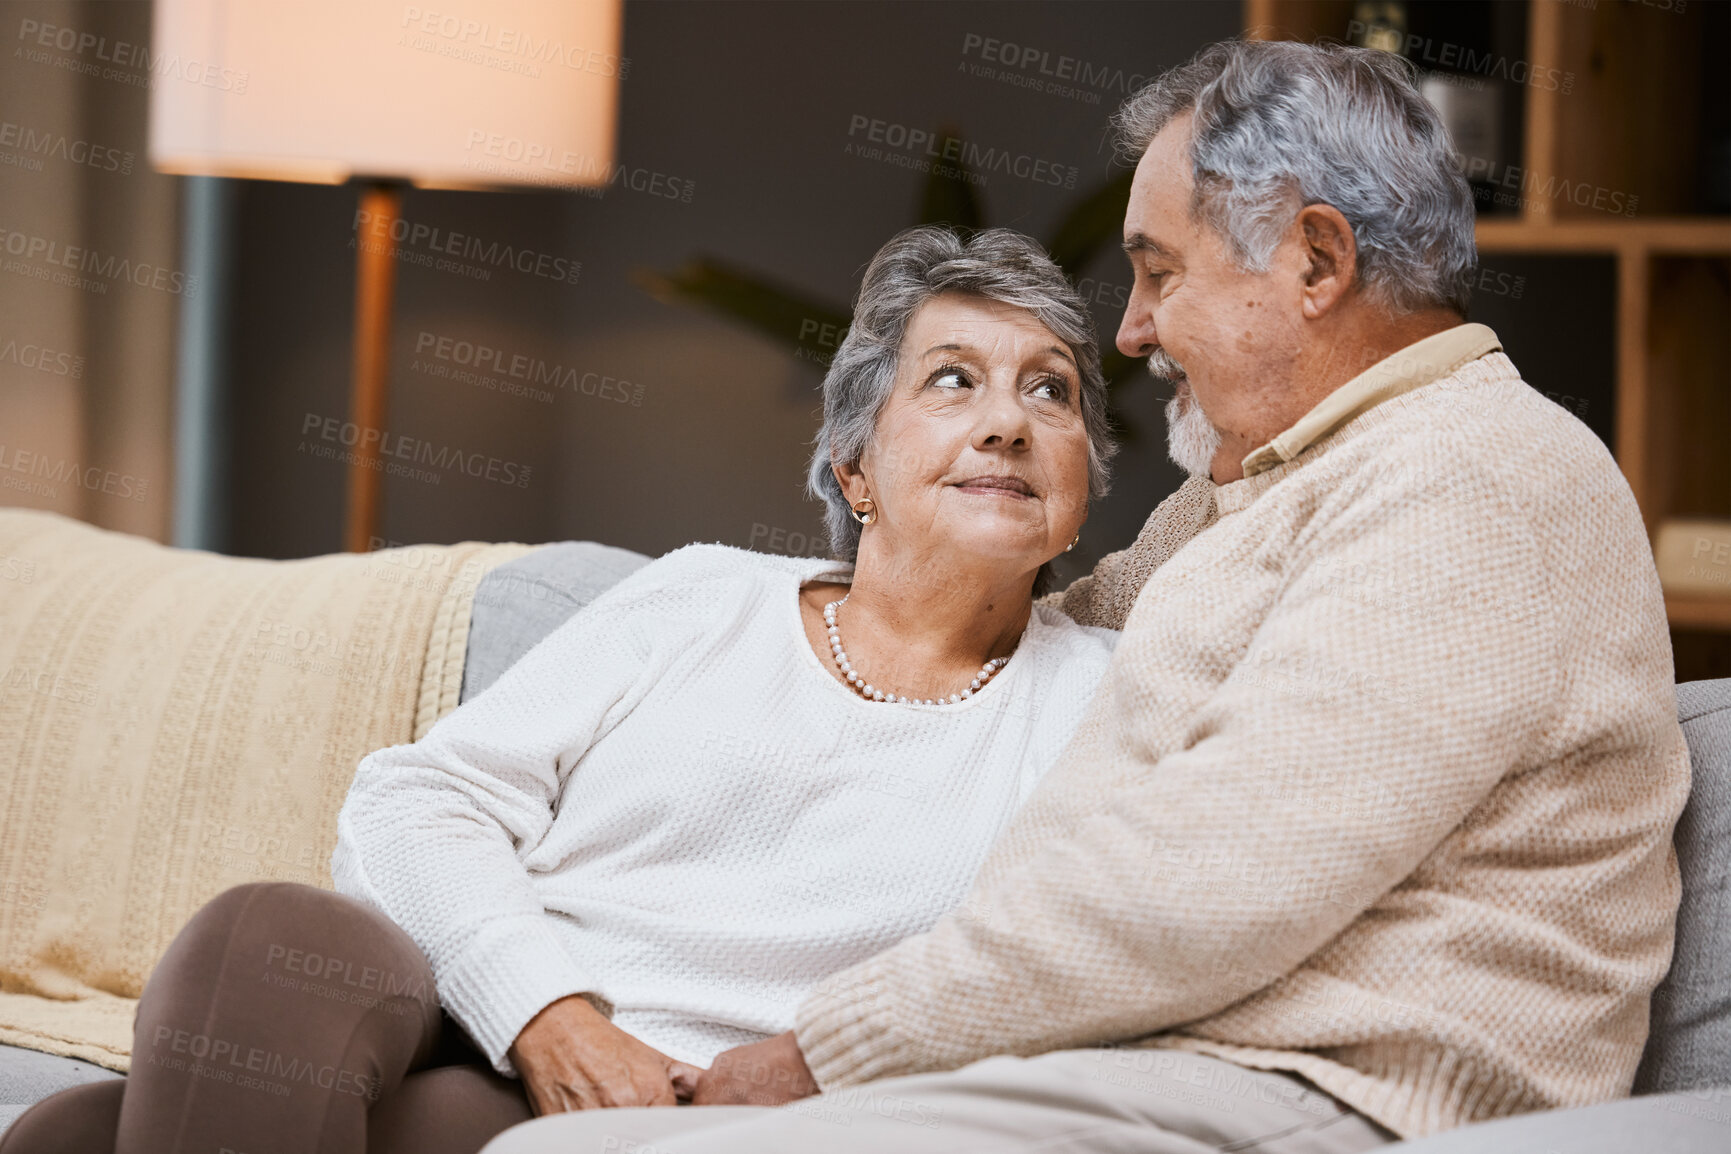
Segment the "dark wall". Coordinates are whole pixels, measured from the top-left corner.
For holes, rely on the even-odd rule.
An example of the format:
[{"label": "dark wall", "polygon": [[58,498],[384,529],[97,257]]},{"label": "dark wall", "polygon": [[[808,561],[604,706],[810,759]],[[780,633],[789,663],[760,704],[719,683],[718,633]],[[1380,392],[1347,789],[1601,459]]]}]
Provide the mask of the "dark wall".
[{"label": "dark wall", "polygon": [[[818,326],[799,350],[693,305],[656,299],[640,279],[709,256],[844,310],[866,261],[887,238],[916,220],[926,178],[915,170],[849,151],[868,142],[860,120],[964,136],[982,146],[1055,167],[1072,189],[992,170],[979,188],[985,220],[1049,240],[1059,218],[1112,173],[1106,118],[1144,78],[1239,30],[1238,0],[1144,3],[629,3],[619,156],[630,178],[602,194],[408,192],[404,217],[428,233],[399,264],[389,434],[492,460],[504,483],[447,469],[387,478],[381,536],[392,541],[595,539],[655,554],[700,539],[780,551],[821,552],[818,509],[801,488],[829,338]],[[318,433],[347,419],[356,197],[355,189],[258,182],[244,185],[239,214],[235,379],[239,397],[232,551],[271,558],[340,549],[345,471]],[[1493,325],[1530,381],[1611,439],[1614,275],[1605,259],[1487,256],[1470,315]],[[1164,455],[1163,389],[1139,373],[1115,395],[1128,435],[1112,495],[1095,510],[1061,575],[1077,575],[1132,538],[1152,507],[1182,479]],[[485,347],[557,370],[570,385],[527,396],[439,374],[464,367],[436,356],[441,341]],[[582,265],[575,284],[465,260],[461,269],[428,268],[434,241],[454,234]],[[1128,288],[1127,262],[1108,244],[1080,280],[1109,348]],[[1046,92],[1041,68],[1092,77]],[[523,384],[502,372],[482,372],[495,383]]]},{"label": "dark wall", "polygon": [[[990,171],[979,190],[987,221],[1046,238],[1066,208],[1108,176],[1107,116],[1142,79],[1239,30],[1240,3],[1207,1],[1115,4],[629,3],[619,158],[645,190],[614,185],[599,199],[573,192],[408,192],[403,215],[411,222],[582,263],[575,285],[495,267],[486,278],[399,262],[389,432],[488,457],[529,471],[525,487],[438,469],[433,479],[387,478],[382,536],[395,541],[595,539],[654,553],[697,539],[815,553],[818,510],[801,492],[826,348],[818,333],[803,354],[696,307],[655,299],[633,279],[638,270],[671,270],[700,254],[719,258],[844,307],[869,256],[896,231],[914,222],[925,177],[910,169],[848,152],[866,140],[856,118],[961,134],[982,145],[1054,167],[1073,189]],[[347,419],[355,190],[255,182],[240,196],[234,368],[238,400],[233,551],[275,558],[340,549],[344,466],[318,453],[320,421]],[[1157,386],[1143,376],[1119,394],[1134,440],[1119,458],[1118,483],[1066,561],[1072,574],[1128,540],[1180,475],[1166,460]],[[458,366],[427,357],[444,337],[571,369],[575,388],[553,390],[550,402],[432,375]],[[1129,279],[1123,256],[1110,246],[1088,271],[1103,343],[1109,346]],[[1085,63],[1094,82],[1051,93],[1027,85],[1066,58]],[[1021,83],[978,75],[986,39],[1015,43],[1027,68],[988,65]]]}]

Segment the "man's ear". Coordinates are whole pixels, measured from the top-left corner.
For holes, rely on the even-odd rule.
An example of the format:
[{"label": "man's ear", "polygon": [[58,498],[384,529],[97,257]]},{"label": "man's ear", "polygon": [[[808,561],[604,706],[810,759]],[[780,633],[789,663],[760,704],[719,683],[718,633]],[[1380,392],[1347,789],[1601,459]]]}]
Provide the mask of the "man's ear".
[{"label": "man's ear", "polygon": [[1303,242],[1308,263],[1302,290],[1302,306],[1305,319],[1317,319],[1330,311],[1338,301],[1352,290],[1356,282],[1356,243],[1350,224],[1339,210],[1330,205],[1318,203],[1300,209],[1296,222]]}]

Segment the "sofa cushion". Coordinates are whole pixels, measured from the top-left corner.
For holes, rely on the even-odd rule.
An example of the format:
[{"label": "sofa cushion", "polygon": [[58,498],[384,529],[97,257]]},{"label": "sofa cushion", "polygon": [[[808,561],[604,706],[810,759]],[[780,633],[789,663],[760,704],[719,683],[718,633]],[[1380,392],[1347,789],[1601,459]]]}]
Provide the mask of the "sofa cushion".
[{"label": "sofa cushion", "polygon": [[0,975],[0,1041],[126,1070],[137,996],[173,936],[206,901],[233,885],[264,878],[327,886],[336,817],[359,760],[375,748],[411,741],[458,700],[471,601],[487,570],[523,555],[529,547],[472,542],[274,562],[166,547],[39,510],[0,509],[0,556],[17,560],[32,579],[0,582],[0,784],[7,810],[0,850]]},{"label": "sofa cushion", "polygon": [[477,587],[471,607],[467,649],[463,671],[461,700],[468,701],[488,687],[507,669],[578,610],[651,559],[641,554],[592,542],[564,542],[545,546],[490,571]]},{"label": "sofa cushion", "polygon": [[1654,994],[1649,1041],[1634,1084],[1637,1095],[1731,1085],[1731,679],[1683,683],[1676,688],[1679,717],[1690,749],[1692,773],[1691,795],[1674,835],[1684,885],[1670,973]]},{"label": "sofa cushion", "polygon": [[63,1089],[87,1082],[120,1078],[118,1074],[88,1062],[8,1045],[0,1045],[0,1134],[35,1102]]},{"label": "sofa cushion", "polygon": [[1379,1148],[1391,1154],[1628,1154],[1642,1150],[1672,1154],[1722,1154],[1731,1147],[1731,1088],[1626,1099],[1582,1108],[1543,1112],[1467,1126],[1426,1138]]}]

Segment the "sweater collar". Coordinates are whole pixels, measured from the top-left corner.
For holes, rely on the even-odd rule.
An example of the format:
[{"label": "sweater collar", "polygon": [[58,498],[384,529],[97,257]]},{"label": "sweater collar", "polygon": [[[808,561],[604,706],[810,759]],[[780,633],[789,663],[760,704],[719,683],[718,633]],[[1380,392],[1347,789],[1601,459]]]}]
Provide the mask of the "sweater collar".
[{"label": "sweater collar", "polygon": [[1464,323],[1420,340],[1395,352],[1336,389],[1285,431],[1246,456],[1242,463],[1244,478],[1250,478],[1290,460],[1355,417],[1383,401],[1452,374],[1465,365],[1503,347],[1492,329],[1479,323]]}]

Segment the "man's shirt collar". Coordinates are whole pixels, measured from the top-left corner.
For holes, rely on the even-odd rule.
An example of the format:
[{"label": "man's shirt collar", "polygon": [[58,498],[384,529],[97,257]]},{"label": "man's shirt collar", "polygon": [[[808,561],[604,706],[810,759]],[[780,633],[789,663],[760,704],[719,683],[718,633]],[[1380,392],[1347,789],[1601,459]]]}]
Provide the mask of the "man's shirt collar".
[{"label": "man's shirt collar", "polygon": [[1245,457],[1241,465],[1246,479],[1289,460],[1351,419],[1383,401],[1449,375],[1471,362],[1503,347],[1492,329],[1479,323],[1464,323],[1420,340],[1381,360],[1331,393],[1291,427]]}]

